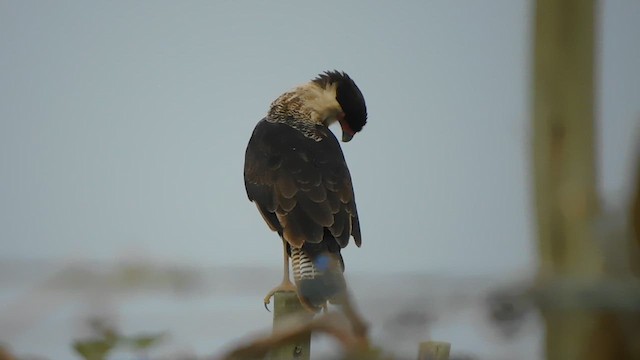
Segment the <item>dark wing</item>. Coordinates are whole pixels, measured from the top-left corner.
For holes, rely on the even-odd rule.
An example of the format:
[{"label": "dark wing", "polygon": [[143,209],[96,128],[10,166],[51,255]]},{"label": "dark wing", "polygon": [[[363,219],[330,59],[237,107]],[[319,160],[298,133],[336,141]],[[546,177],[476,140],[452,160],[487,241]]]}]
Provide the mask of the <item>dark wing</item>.
[{"label": "dark wing", "polygon": [[255,202],[261,214],[271,229],[278,232],[292,246],[301,247],[304,242],[319,243],[323,240],[324,230],[328,229],[341,247],[346,247],[351,234],[354,238],[356,245],[360,246],[361,240],[360,229],[350,174],[340,146],[333,133],[323,126],[317,126],[315,132],[324,138],[319,142],[306,137],[299,131],[286,124],[268,122],[264,119],[257,124],[246,150],[244,173],[246,191],[250,200]]}]

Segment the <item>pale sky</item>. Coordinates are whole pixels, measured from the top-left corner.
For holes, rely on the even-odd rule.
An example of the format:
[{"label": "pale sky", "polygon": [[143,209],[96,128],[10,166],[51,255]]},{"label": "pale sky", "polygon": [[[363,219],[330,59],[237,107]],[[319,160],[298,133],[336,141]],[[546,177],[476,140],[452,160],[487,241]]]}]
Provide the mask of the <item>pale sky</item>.
[{"label": "pale sky", "polygon": [[[329,69],[344,70],[357,82],[367,101],[369,121],[365,129],[343,148],[352,174],[361,221],[364,245],[359,250],[352,245],[344,252],[347,271],[374,272],[399,271],[447,273],[461,275],[510,273],[531,270],[535,263],[530,171],[529,86],[532,5],[527,1],[496,1],[323,2],[159,1],[118,2],[46,1],[2,1],[0,10],[0,259],[107,260],[136,257],[162,262],[195,265],[280,266],[281,246],[276,234],[271,233],[246,195],[242,178],[244,151],[253,127],[280,93]],[[640,34],[640,1],[607,1],[600,14],[599,67],[599,156],[603,195],[613,199],[624,198],[640,114],[640,52],[636,35]]]}]

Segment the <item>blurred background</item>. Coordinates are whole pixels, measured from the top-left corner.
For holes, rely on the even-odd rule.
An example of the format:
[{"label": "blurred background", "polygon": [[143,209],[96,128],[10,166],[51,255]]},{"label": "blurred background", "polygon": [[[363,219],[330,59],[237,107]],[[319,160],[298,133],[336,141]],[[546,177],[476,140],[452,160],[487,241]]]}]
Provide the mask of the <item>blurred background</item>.
[{"label": "blurred background", "polygon": [[[192,1],[82,2],[1,1],[0,12],[0,343],[22,358],[77,359],[72,342],[91,336],[97,320],[128,334],[161,334],[161,342],[143,355],[120,354],[121,358],[187,358],[216,354],[239,339],[271,327],[271,315],[262,308],[262,298],[281,278],[281,245],[246,197],[243,181],[244,150],[253,129],[278,94],[327,70],[344,70],[356,81],[367,101],[369,123],[343,150],[353,177],[363,233],[363,248],[349,246],[344,252],[348,281],[365,317],[372,323],[372,339],[396,356],[414,358],[419,340],[433,339],[452,342],[454,357],[474,359],[542,359],[540,316],[526,309],[500,305],[500,288],[532,280],[536,270],[530,117],[533,2],[497,0],[479,2],[415,1],[400,4],[361,1],[285,2]],[[607,211],[614,214],[629,204],[640,114],[640,46],[640,2],[629,0],[604,1],[597,9],[596,98],[598,187]],[[331,353],[330,342],[314,338],[314,348]]]}]

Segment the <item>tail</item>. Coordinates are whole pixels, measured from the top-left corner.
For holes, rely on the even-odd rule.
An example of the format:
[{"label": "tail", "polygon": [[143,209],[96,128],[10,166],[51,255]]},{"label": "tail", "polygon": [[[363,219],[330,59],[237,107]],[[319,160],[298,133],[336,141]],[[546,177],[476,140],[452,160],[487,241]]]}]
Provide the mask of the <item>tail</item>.
[{"label": "tail", "polygon": [[346,283],[343,274],[344,267],[342,258],[339,249],[329,249],[325,243],[326,240],[318,244],[306,243],[299,249],[291,247],[291,255],[294,278],[296,283],[300,299],[313,309],[320,310],[323,305],[328,301],[334,304],[341,304],[344,295],[346,291]]}]

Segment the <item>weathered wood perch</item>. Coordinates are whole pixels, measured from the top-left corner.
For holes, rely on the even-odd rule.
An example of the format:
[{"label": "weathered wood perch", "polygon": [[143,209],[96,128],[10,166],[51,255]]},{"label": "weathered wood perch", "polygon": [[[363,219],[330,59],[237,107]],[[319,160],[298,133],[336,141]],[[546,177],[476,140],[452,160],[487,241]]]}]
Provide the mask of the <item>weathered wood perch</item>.
[{"label": "weathered wood perch", "polygon": [[347,358],[365,359],[362,354],[366,354],[370,350],[367,335],[367,324],[359,315],[352,301],[348,295],[342,312],[331,312],[314,317],[302,308],[295,293],[283,292],[275,292],[274,323],[272,333],[259,337],[240,345],[219,359],[227,360],[263,359],[268,355],[271,360],[289,359],[294,360],[309,359],[310,353],[310,338],[312,333],[325,334],[334,339],[341,347]]},{"label": "weathered wood perch", "polygon": [[[279,291],[274,294],[274,306],[273,329],[274,333],[291,325],[292,318],[298,322],[307,323],[313,318],[313,314],[311,314],[303,308],[299,301],[298,296],[293,292],[283,292]],[[269,358],[272,360],[309,360],[310,356],[310,347],[311,331],[305,331],[296,337],[292,337],[291,341],[284,344],[271,350]]]},{"label": "weathered wood perch", "polygon": [[430,341],[420,342],[418,360],[448,360],[450,352],[451,344],[446,342]]}]

